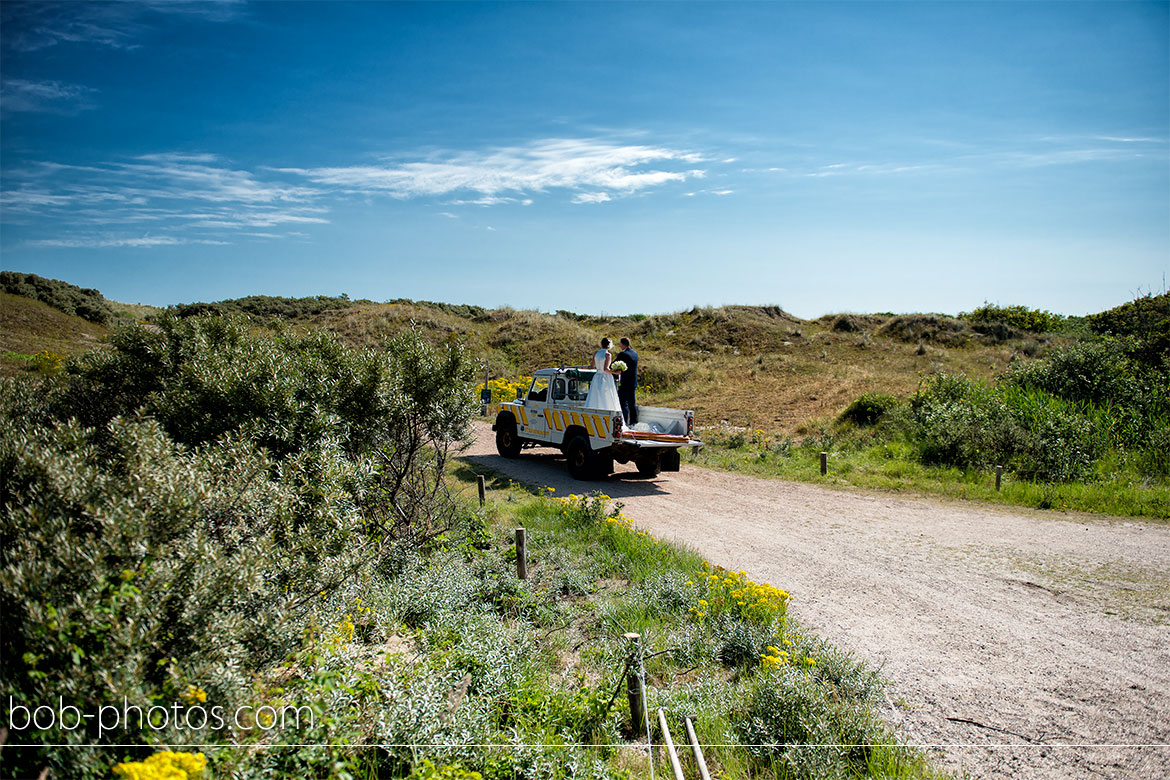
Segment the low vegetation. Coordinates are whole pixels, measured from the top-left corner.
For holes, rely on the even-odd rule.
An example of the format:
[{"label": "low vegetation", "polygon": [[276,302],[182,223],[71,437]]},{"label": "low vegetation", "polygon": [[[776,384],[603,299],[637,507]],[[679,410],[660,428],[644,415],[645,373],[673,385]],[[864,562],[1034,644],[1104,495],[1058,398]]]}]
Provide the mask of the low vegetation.
[{"label": "low vegetation", "polygon": [[[56,374],[0,382],[0,603],[6,620],[0,646],[0,697],[40,713],[31,726],[10,729],[4,753],[6,775],[91,778],[155,776],[497,778],[641,777],[646,773],[645,730],[628,728],[624,692],[628,670],[645,673],[651,706],[695,716],[712,765],[724,777],[931,776],[925,758],[902,746],[877,715],[881,684],[872,670],[802,631],[787,615],[788,593],[712,567],[691,552],[659,542],[636,527],[604,498],[537,496],[495,479],[487,507],[474,506],[457,488],[475,476],[449,459],[466,433],[473,406],[471,364],[457,340],[434,347],[409,330],[377,349],[348,348],[330,334],[258,330],[235,316],[163,317],[153,325],[115,328],[106,347],[69,360]],[[517,579],[511,528],[527,527],[532,578]],[[628,630],[642,634],[640,654],[622,636]]]},{"label": "low vegetation", "polygon": [[[924,378],[915,394],[902,398],[874,392],[859,396],[834,420],[825,422],[796,444],[791,437],[770,440],[762,430],[752,436],[716,429],[706,436],[714,448],[699,459],[714,465],[814,480],[821,478],[813,453],[831,452],[834,479],[846,483],[1012,502],[1044,508],[1073,509],[1163,518],[1170,517],[1170,363],[1151,349],[1145,337],[1107,337],[1058,348],[1041,360],[1015,364],[990,383],[944,373]],[[1003,468],[1010,486],[1004,492],[992,492],[995,467]]]},{"label": "low vegetation", "polygon": [[1034,333],[1042,333],[1060,330],[1064,325],[1067,318],[1043,310],[1033,309],[1020,305],[1002,306],[987,303],[969,313],[965,313],[961,316],[978,327],[984,327],[999,325],[1016,330]]},{"label": "low vegetation", "polygon": [[356,304],[345,295],[337,297],[331,296],[321,296],[298,298],[275,296],[250,296],[211,303],[202,303],[180,304],[171,308],[173,313],[180,317],[187,317],[205,315],[247,315],[263,320],[272,319],[293,320],[310,317],[352,306]]}]

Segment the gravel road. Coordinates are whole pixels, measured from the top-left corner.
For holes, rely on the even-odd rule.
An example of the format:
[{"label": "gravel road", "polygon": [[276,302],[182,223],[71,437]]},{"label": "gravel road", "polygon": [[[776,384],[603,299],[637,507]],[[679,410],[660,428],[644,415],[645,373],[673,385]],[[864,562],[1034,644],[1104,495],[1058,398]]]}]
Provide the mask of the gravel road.
[{"label": "gravel road", "polygon": [[690,545],[711,562],[790,591],[792,614],[819,635],[877,665],[889,683],[885,717],[900,726],[906,741],[931,746],[945,769],[980,778],[1127,778],[1149,780],[1170,776],[1170,524],[996,507],[870,492],[831,490],[811,485],[756,478],[684,465],[680,473],[642,480],[630,465],[603,482],[583,483],[568,478],[563,459],[553,450],[528,450],[516,461],[498,457],[489,424],[476,423],[477,442],[464,455],[469,462],[533,485],[554,487],[559,495],[599,490],[626,504],[625,514],[656,536]]}]

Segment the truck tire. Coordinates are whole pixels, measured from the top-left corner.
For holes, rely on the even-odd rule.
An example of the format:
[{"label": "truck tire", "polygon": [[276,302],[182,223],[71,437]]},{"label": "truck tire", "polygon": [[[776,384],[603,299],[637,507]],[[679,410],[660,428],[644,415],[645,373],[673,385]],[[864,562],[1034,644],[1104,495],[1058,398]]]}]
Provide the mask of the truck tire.
[{"label": "truck tire", "polygon": [[498,453],[505,458],[516,458],[520,454],[521,444],[514,419],[509,416],[502,416],[497,420],[496,429],[496,445]]},{"label": "truck tire", "polygon": [[637,459],[635,462],[639,475],[646,477],[654,477],[659,475],[661,471],[661,464],[659,456],[655,455]]},{"label": "truck tire", "polygon": [[582,436],[575,436],[566,444],[565,451],[569,473],[574,478],[580,480],[590,480],[597,479],[598,468],[597,463],[597,457],[593,452],[586,437]]}]

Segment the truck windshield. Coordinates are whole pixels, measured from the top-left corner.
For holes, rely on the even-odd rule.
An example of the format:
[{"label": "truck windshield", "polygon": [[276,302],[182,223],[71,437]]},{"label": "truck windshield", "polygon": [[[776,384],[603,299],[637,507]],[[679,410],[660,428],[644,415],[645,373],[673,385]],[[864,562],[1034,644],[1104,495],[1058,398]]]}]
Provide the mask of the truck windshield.
[{"label": "truck windshield", "polygon": [[547,399],[549,382],[547,378],[539,377],[535,377],[530,387],[527,398],[533,401],[546,401]]}]

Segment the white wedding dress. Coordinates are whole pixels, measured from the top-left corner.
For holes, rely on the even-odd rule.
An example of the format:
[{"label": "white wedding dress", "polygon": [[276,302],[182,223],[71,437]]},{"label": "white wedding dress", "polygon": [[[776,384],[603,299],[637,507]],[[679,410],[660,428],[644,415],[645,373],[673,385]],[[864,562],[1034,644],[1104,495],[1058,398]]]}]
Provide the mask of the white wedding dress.
[{"label": "white wedding dress", "polygon": [[602,409],[621,413],[621,406],[614,377],[604,371],[608,350],[602,349],[596,352],[593,359],[597,372],[592,381],[586,398],[585,407],[592,409]]}]

